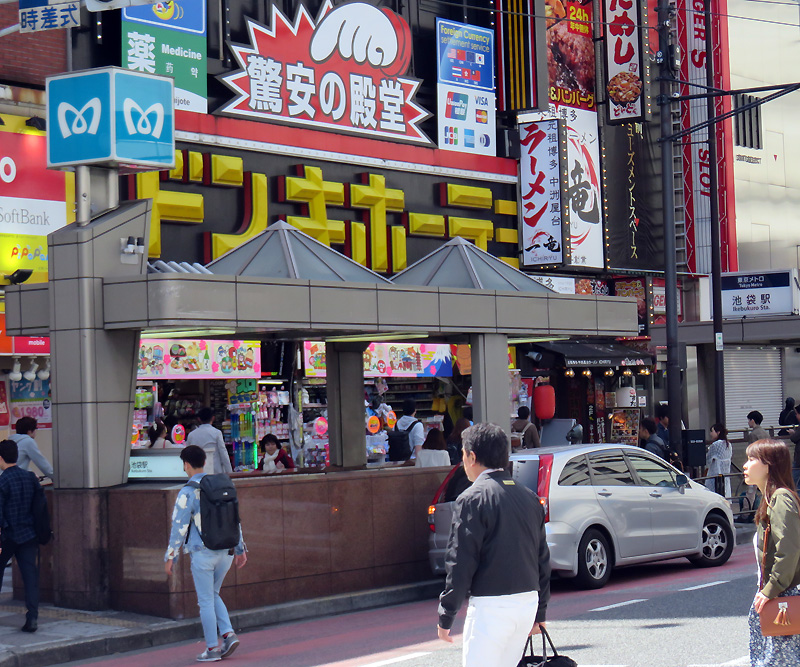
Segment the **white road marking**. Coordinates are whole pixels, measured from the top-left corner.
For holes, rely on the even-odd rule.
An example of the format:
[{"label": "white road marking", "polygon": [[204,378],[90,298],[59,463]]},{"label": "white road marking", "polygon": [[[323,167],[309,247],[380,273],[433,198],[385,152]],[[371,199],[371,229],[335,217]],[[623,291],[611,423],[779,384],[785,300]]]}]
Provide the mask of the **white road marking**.
[{"label": "white road marking", "polygon": [[430,652],[417,652],[402,656],[361,665],[361,667],[382,667],[387,665],[391,665],[422,657],[430,655]]},{"label": "white road marking", "polygon": [[729,580],[721,580],[719,581],[710,582],[686,588],[680,589],[680,591],[692,591],[714,586],[729,583]]},{"label": "white road marking", "polygon": [[634,599],[630,600],[597,608],[589,610],[589,612],[596,612],[608,610],[637,603],[647,601],[646,599]]},{"label": "white road marking", "polygon": [[692,664],[687,667],[749,667],[750,663],[749,655],[726,662],[722,663],[708,664]]}]

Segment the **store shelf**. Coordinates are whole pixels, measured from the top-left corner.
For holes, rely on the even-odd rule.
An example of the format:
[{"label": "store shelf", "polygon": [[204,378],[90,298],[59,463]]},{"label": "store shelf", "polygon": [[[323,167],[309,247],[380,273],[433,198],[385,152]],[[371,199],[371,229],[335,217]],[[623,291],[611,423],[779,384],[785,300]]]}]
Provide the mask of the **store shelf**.
[{"label": "store shelf", "polygon": [[327,408],[328,406],[327,404],[319,403],[304,403],[302,407],[304,408],[302,409],[311,408]]},{"label": "store shelf", "polygon": [[402,394],[409,393],[429,393],[431,388],[427,388],[416,389],[402,390],[390,390],[386,392],[386,395]]}]

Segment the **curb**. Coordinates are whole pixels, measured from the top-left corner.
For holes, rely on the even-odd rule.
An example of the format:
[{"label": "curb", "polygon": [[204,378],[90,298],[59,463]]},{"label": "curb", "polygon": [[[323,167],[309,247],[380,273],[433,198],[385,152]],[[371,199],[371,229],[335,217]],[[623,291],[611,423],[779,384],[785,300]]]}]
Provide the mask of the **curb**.
[{"label": "curb", "polygon": [[[0,667],[40,667],[106,656],[202,638],[202,629],[199,619],[173,621],[166,620],[153,626],[132,630],[121,629],[108,636],[55,642],[25,649],[9,649],[0,653]],[[231,623],[238,631],[289,622],[365,610],[380,607],[437,598],[442,589],[443,580],[428,580],[423,582],[286,603],[247,610],[231,611]]]}]

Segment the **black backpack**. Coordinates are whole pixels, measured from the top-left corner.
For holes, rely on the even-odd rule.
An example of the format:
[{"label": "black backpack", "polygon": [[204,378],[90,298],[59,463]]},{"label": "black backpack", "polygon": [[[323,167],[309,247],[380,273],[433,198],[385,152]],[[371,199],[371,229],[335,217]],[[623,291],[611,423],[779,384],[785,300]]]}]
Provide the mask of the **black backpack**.
[{"label": "black backpack", "polygon": [[410,433],[417,423],[422,423],[416,419],[409,427],[403,430],[398,430],[398,424],[395,424],[394,429],[388,432],[388,455],[389,461],[404,461],[409,459],[411,455],[410,437]]},{"label": "black backpack", "polygon": [[224,473],[208,474],[201,478],[200,482],[190,482],[186,485],[200,489],[201,538],[205,546],[211,550],[230,550],[237,546],[240,540],[240,524],[237,494],[234,484],[228,475]]},{"label": "black backpack", "polygon": [[32,511],[35,534],[40,545],[47,545],[53,537],[47,501],[43,490],[35,474],[31,473],[33,475],[35,487],[32,503]]}]

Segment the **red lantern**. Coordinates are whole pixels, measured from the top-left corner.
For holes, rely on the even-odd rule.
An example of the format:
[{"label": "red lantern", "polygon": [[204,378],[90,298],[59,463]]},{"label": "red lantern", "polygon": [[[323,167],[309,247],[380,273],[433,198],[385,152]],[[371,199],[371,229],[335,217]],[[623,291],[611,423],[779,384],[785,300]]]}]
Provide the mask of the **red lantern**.
[{"label": "red lantern", "polygon": [[533,395],[533,404],[536,417],[541,420],[548,420],[553,418],[555,414],[555,391],[553,386],[549,384],[540,384],[534,388]]}]

